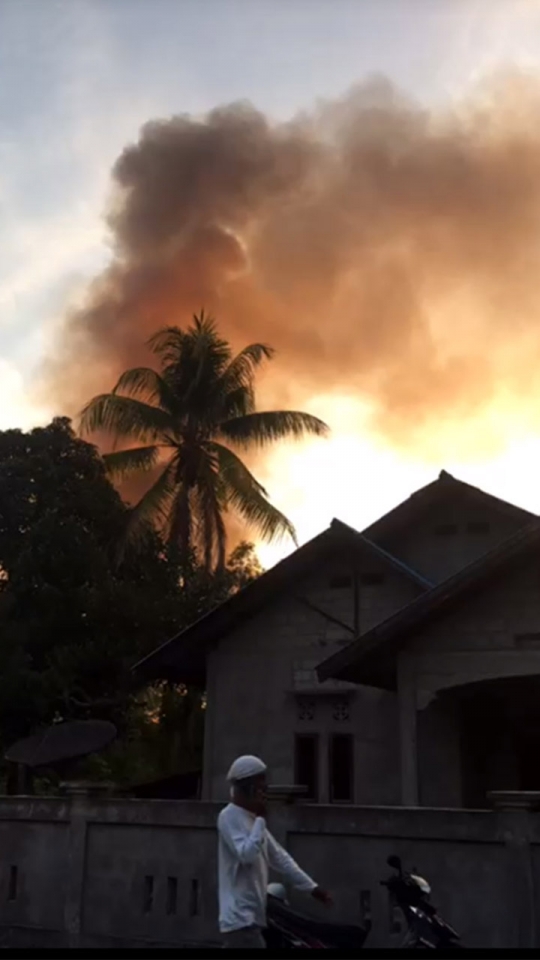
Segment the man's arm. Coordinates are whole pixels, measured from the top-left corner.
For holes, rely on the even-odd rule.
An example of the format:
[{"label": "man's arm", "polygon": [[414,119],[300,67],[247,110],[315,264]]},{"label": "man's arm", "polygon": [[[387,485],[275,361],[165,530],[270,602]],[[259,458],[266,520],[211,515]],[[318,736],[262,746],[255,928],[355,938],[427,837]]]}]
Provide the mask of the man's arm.
[{"label": "man's arm", "polygon": [[263,849],[266,830],[266,823],[263,817],[255,818],[251,830],[243,827],[225,817],[220,819],[218,826],[219,832],[230,851],[241,864],[253,864]]},{"label": "man's arm", "polygon": [[268,831],[268,861],[271,868],[282,876],[295,888],[302,891],[311,892],[318,886],[297,864],[294,860],[275,839]]}]

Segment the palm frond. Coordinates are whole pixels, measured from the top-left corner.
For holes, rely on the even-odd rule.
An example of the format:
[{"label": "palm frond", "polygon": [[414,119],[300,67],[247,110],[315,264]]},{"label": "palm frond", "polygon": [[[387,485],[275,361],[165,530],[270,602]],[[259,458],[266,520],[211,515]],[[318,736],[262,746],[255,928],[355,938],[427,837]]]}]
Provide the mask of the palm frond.
[{"label": "palm frond", "polygon": [[244,416],[255,411],[255,401],[254,380],[257,369],[265,359],[271,359],[274,353],[271,347],[262,343],[254,343],[243,349],[229,364],[223,373],[220,384],[221,392],[221,420],[227,420],[238,417]]},{"label": "palm frond", "polygon": [[141,498],[132,510],[125,537],[130,541],[139,540],[141,532],[146,532],[149,526],[162,527],[168,522],[171,506],[177,488],[176,475],[176,459],[174,456],[161,473],[155,482]]},{"label": "palm frond", "polygon": [[85,406],[80,416],[80,432],[89,434],[99,431],[113,434],[118,438],[130,438],[143,441],[159,439],[172,430],[172,419],[167,411],[134,398],[121,396],[112,393],[97,396]]},{"label": "palm frond", "polygon": [[156,404],[170,413],[173,405],[174,399],[165,380],[153,369],[146,367],[137,367],[125,371],[120,377],[112,392],[116,394],[125,394],[136,399],[142,397],[152,405]]},{"label": "palm frond", "polygon": [[229,343],[219,336],[215,322],[202,314],[194,318],[193,324],[185,331],[177,327],[168,327],[151,337],[150,346],[160,357],[162,368],[162,377],[175,400],[174,407],[177,418],[187,419],[208,425],[219,420],[222,416],[223,405],[219,402],[224,393],[220,381],[224,370],[230,362],[232,353]]},{"label": "palm frond", "polygon": [[206,456],[201,460],[198,475],[196,490],[198,513],[201,519],[200,530],[200,544],[206,568],[211,569],[215,557],[217,570],[222,570],[225,564],[226,556],[226,531],[223,515],[226,511],[227,503],[227,489],[220,472],[220,463],[212,442],[204,445]]},{"label": "palm frond", "polygon": [[161,357],[164,363],[177,360],[181,354],[186,336],[185,332],[177,326],[168,326],[159,330],[148,339],[147,344],[153,353]]},{"label": "palm frond", "polygon": [[215,569],[223,570],[226,559],[226,530],[223,518],[223,503],[212,475],[204,482],[198,484],[196,490],[198,513],[200,520],[200,542],[199,546],[203,557],[204,566],[209,570],[213,568],[215,559]]},{"label": "palm frond", "polygon": [[127,477],[138,471],[144,472],[152,470],[158,463],[161,448],[157,445],[144,447],[130,448],[102,455],[105,463],[107,472],[110,476],[122,479]]},{"label": "palm frond", "polygon": [[228,503],[266,540],[275,540],[289,535],[297,545],[295,528],[288,518],[268,501],[266,491],[234,452],[218,443],[211,444],[218,459],[220,475],[225,485]]},{"label": "palm frond", "polygon": [[178,466],[176,466],[176,485],[174,497],[170,505],[169,518],[168,544],[172,551],[184,561],[189,556],[193,546],[193,536],[197,518],[191,504],[192,496],[192,490],[178,479]]},{"label": "palm frond", "polygon": [[275,351],[269,345],[262,343],[254,343],[247,346],[236,355],[225,370],[223,376],[224,383],[228,392],[234,390],[240,386],[251,387],[257,370],[264,360],[273,358]]},{"label": "palm frond", "polygon": [[190,329],[198,334],[201,333],[208,333],[217,337],[217,323],[211,315],[205,314],[204,307],[199,314],[193,314],[193,325]]},{"label": "palm frond", "polygon": [[227,341],[219,336],[216,321],[202,312],[198,315],[194,315],[192,325],[185,330],[177,326],[168,326],[156,332],[148,341],[148,345],[153,352],[160,356],[164,365],[178,363],[186,353],[198,353],[201,358],[207,351],[219,352],[225,362],[231,359],[231,348]]},{"label": "palm frond", "polygon": [[240,386],[235,389],[227,393],[222,392],[220,403],[221,410],[218,409],[218,415],[216,419],[218,423],[245,416],[255,411],[255,397],[254,390],[248,386]]},{"label": "palm frond", "polygon": [[232,418],[223,422],[219,426],[219,433],[229,441],[244,447],[255,446],[261,447],[281,439],[302,439],[308,436],[326,436],[329,431],[328,426],[318,418],[306,413],[295,411],[271,411],[257,413],[253,412],[241,417]]}]

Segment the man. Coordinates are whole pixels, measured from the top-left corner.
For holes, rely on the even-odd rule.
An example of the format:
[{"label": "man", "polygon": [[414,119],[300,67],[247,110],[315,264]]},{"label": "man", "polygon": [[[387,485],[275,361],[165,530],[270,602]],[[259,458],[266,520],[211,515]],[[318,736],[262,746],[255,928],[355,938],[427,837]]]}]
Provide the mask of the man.
[{"label": "man", "polygon": [[308,892],[316,899],[328,905],[332,902],[329,894],[322,890],[295,862],[268,831],[266,825],[266,765],[258,757],[242,756],[233,763],[227,776],[230,786],[231,802],[221,812],[218,819],[218,851],[219,924],[224,946],[230,948],[266,948],[262,932],[266,925],[266,902],[269,868],[280,874],[295,888]]}]

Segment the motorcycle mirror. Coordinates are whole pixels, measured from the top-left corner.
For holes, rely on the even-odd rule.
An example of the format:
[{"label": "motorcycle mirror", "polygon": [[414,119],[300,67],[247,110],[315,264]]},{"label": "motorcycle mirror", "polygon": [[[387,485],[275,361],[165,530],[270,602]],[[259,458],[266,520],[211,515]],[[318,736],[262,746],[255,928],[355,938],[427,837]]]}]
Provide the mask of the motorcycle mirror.
[{"label": "motorcycle mirror", "polygon": [[401,859],[397,856],[393,855],[387,858],[387,862],[388,866],[401,872]]}]

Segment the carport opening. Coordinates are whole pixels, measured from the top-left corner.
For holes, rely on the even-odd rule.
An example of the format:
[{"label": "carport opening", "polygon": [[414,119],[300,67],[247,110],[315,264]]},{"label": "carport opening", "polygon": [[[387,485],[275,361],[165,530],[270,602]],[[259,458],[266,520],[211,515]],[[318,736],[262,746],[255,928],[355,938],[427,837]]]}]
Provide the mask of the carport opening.
[{"label": "carport opening", "polygon": [[461,775],[463,806],[469,808],[484,808],[488,805],[487,794],[492,790],[540,791],[540,676],[523,676],[484,681],[452,689],[442,696],[454,699],[457,706],[460,728]]}]

